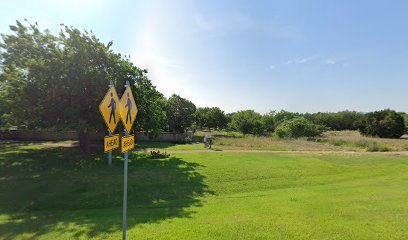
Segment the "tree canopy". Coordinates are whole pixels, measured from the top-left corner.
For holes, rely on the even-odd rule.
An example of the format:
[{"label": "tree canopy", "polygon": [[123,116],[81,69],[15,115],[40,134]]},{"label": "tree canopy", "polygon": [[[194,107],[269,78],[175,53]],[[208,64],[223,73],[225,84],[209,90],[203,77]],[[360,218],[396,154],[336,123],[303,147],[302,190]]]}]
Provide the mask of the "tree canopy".
[{"label": "tree canopy", "polygon": [[191,126],[193,121],[193,115],[196,110],[196,106],[190,101],[179,96],[179,95],[174,94],[167,100],[167,109],[168,127],[171,132],[176,132],[181,133],[185,132],[186,128]]},{"label": "tree canopy", "polygon": [[[146,75],[147,71],[140,69],[133,65],[129,58],[113,51],[111,42],[104,44],[91,32],[82,32],[75,28],[63,25],[58,35],[54,35],[48,30],[40,30],[37,23],[32,24],[27,21],[25,25],[17,20],[16,25],[10,26],[12,33],[8,35],[2,34],[2,41],[0,45],[0,54],[2,66],[0,73],[0,99],[2,106],[0,114],[7,117],[7,121],[13,125],[22,128],[34,129],[43,128],[76,129],[81,133],[88,135],[90,129],[105,129],[98,110],[99,105],[111,80],[117,87],[118,93],[122,92],[125,82],[129,81],[137,101],[144,104],[139,110],[137,125],[145,129],[155,131],[162,126],[165,117],[163,96],[157,91]],[[2,85],[6,80],[8,84]]]},{"label": "tree canopy", "polygon": [[264,130],[262,123],[262,115],[258,113],[253,110],[245,110],[243,111],[239,111],[235,113],[231,116],[231,122],[230,124],[231,128],[241,132],[244,134],[262,134]]},{"label": "tree canopy", "polygon": [[225,128],[227,125],[228,121],[224,111],[217,107],[205,107],[203,108],[197,108],[196,112],[194,114],[194,120],[197,126],[197,127],[201,128],[203,127],[207,128],[211,131],[211,128]]},{"label": "tree canopy", "polygon": [[400,138],[404,134],[406,129],[404,119],[401,115],[396,112],[392,110],[388,110],[377,111],[365,114],[363,118],[358,123],[359,130],[362,134],[372,136],[377,136],[383,138]]}]

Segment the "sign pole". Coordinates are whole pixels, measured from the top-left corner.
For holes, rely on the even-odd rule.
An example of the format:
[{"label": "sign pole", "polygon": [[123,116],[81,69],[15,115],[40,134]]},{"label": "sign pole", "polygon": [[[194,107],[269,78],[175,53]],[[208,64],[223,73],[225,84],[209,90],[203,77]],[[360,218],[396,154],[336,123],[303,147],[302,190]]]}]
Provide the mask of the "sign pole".
[{"label": "sign pole", "polygon": [[[128,166],[128,151],[125,152],[124,173],[124,188],[123,207],[123,240],[126,240],[127,219],[127,184]],[[127,89],[129,86],[129,82],[127,81],[126,80],[125,88]],[[128,133],[126,129],[124,131],[124,135],[125,137],[128,136]]]},{"label": "sign pole", "polygon": [[[111,165],[112,165],[112,151],[109,151],[108,156],[108,164]],[[113,87],[113,82],[111,79],[109,86],[109,88]],[[112,136],[112,134],[110,130],[108,130],[109,136]]]},{"label": "sign pole", "polygon": [[[124,155],[124,181],[123,204],[123,240],[126,240],[127,220],[127,192],[128,170],[128,161],[129,155],[128,151],[134,150],[134,144],[135,140],[134,135],[129,134],[135,121],[138,110],[128,81],[126,81],[125,90],[120,100],[119,99],[112,81],[110,81],[109,89],[99,106],[99,110],[108,128],[108,132],[109,136],[104,136],[104,153],[108,152],[108,164],[112,165],[112,150],[119,148],[119,143],[121,143],[121,150]],[[119,141],[119,134],[113,135],[113,134],[120,118],[124,127],[124,136]]]},{"label": "sign pole", "polygon": [[[125,152],[124,173],[124,186],[123,205],[123,240],[126,240],[127,218],[125,217],[127,216],[126,211],[127,213],[127,184],[128,166],[128,152]],[[126,130],[124,132],[124,136],[128,136],[128,134]]]},{"label": "sign pole", "polygon": [[[108,164],[111,165],[112,165],[112,152],[111,150],[108,154]],[[112,136],[111,132],[108,130],[109,134],[109,136]]]}]

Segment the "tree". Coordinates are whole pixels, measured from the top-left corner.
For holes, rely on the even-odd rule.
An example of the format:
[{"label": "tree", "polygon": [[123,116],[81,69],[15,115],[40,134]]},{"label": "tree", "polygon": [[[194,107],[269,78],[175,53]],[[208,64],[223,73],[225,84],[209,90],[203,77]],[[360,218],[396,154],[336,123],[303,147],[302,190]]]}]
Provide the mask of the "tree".
[{"label": "tree", "polygon": [[263,127],[266,131],[270,132],[274,132],[275,130],[275,114],[277,114],[273,111],[271,111],[268,113],[263,115],[261,120],[263,125]]},{"label": "tree", "polygon": [[220,108],[216,107],[205,107],[203,108],[198,108],[194,114],[194,120],[197,126],[201,128],[201,127],[205,127],[209,129],[211,132],[211,128],[223,128],[227,126],[227,119],[225,114]]},{"label": "tree", "polygon": [[315,124],[312,122],[308,120],[303,117],[295,117],[295,118],[283,121],[276,129],[275,132],[278,137],[283,138],[288,138],[311,137],[315,137],[321,135],[326,129],[326,128],[320,125]]},{"label": "tree", "polygon": [[302,116],[301,115],[300,113],[290,112],[283,110],[282,110],[279,112],[274,113],[274,117],[275,127],[276,127],[285,121],[288,120],[298,117]]},{"label": "tree", "polygon": [[339,131],[344,130],[355,130],[357,129],[356,122],[360,120],[362,118],[363,114],[358,112],[352,111],[340,111],[342,112],[330,113],[321,113],[321,112],[310,114],[308,113],[304,115],[305,118],[311,121],[316,124],[323,125],[330,128],[330,129]]},{"label": "tree", "polygon": [[184,133],[187,127],[190,127],[193,121],[193,115],[196,110],[196,106],[190,101],[179,96],[179,95],[174,94],[167,100],[167,113],[169,130],[173,132]]},{"label": "tree", "polygon": [[[134,89],[135,100],[138,106],[138,116],[136,120],[136,127],[145,130],[149,136],[156,137],[165,127],[167,122],[166,107],[166,99],[163,94],[156,90],[156,88],[151,82],[145,75],[142,75],[136,79],[138,79],[137,84]],[[145,70],[144,73],[148,73]]]},{"label": "tree", "polygon": [[364,135],[373,136],[377,136],[383,138],[400,138],[404,133],[406,129],[403,117],[396,112],[392,110],[386,109],[387,110],[377,111],[365,114],[363,118],[358,122],[358,128],[360,132]]},{"label": "tree", "polygon": [[[89,152],[89,140],[90,132],[94,129],[104,131],[103,122],[99,113],[98,107],[107,89],[109,82],[113,81],[119,93],[123,90],[125,82],[129,81],[133,91],[138,93],[137,98],[141,99],[144,92],[143,87],[151,88],[145,75],[146,71],[142,71],[131,63],[129,58],[113,52],[111,48],[112,42],[104,44],[91,32],[81,32],[73,27],[63,26],[58,35],[54,36],[48,30],[42,31],[38,28],[38,23],[32,24],[27,21],[27,26],[18,21],[10,27],[12,34],[2,36],[3,41],[0,45],[0,53],[2,64],[0,79],[7,79],[7,85],[1,89],[0,97],[8,100],[9,107],[7,109],[11,123],[19,128],[36,129],[47,128],[70,129],[76,129],[79,133],[81,149]],[[142,110],[138,117],[139,122],[145,124],[150,120],[144,121],[146,111]],[[140,82],[141,86],[136,89],[135,84]]]},{"label": "tree", "polygon": [[404,119],[405,126],[406,128],[405,133],[408,133],[408,114],[403,112],[399,112],[399,113]]},{"label": "tree", "polygon": [[231,118],[231,128],[241,132],[244,134],[254,134],[259,135],[263,134],[264,130],[261,119],[262,119],[262,115],[258,113],[253,110],[245,110],[243,111],[239,111],[233,114]]}]

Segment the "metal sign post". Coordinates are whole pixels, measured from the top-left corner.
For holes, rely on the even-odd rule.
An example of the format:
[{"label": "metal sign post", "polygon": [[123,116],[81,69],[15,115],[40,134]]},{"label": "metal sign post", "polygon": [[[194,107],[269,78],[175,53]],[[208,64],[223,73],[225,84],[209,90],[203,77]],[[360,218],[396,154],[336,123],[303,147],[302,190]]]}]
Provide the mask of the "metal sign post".
[{"label": "metal sign post", "polygon": [[134,135],[128,135],[135,121],[136,116],[138,111],[136,104],[134,100],[130,85],[128,81],[126,81],[125,90],[120,100],[119,108],[120,116],[122,122],[124,127],[124,135],[122,138],[121,145],[122,151],[125,155],[124,166],[124,182],[123,205],[123,240],[126,240],[127,218],[127,189],[128,167],[128,151],[132,151],[134,148]]},{"label": "metal sign post", "polygon": [[108,164],[112,165],[112,150],[119,148],[119,134],[112,135],[119,122],[119,118],[122,122],[124,127],[124,135],[121,141],[121,150],[124,154],[125,159],[124,162],[124,182],[123,205],[123,240],[126,240],[127,218],[127,189],[128,167],[128,151],[134,150],[134,145],[135,139],[134,135],[128,135],[135,121],[138,111],[131,89],[129,82],[126,80],[125,91],[120,100],[119,99],[112,81],[110,81],[109,89],[99,107],[100,112],[108,128],[109,136],[105,136],[104,141],[104,151],[108,153]]},{"label": "metal sign post", "polygon": [[[111,150],[108,154],[108,164],[111,165],[112,163],[112,152]],[[113,86],[113,82],[111,81],[110,80],[109,88],[111,88]],[[109,136],[110,136],[112,135],[110,130],[108,130]]]},{"label": "metal sign post", "polygon": [[[125,152],[124,158],[125,156],[124,169],[124,185],[123,202],[123,240],[126,240],[127,219],[127,184],[128,166],[128,152]],[[128,136],[128,134],[126,130],[124,132],[124,137]]]},{"label": "metal sign post", "polygon": [[[111,165],[112,163],[112,154],[111,150],[108,154],[108,164]],[[113,86],[113,82],[111,81],[110,80],[109,88],[111,88]],[[108,130],[109,136],[111,136],[112,135],[110,130]]]},{"label": "metal sign post", "polygon": [[[112,163],[112,151],[109,151],[108,156],[108,164],[111,165]],[[112,136],[111,132],[108,130],[109,134],[109,136]]]}]

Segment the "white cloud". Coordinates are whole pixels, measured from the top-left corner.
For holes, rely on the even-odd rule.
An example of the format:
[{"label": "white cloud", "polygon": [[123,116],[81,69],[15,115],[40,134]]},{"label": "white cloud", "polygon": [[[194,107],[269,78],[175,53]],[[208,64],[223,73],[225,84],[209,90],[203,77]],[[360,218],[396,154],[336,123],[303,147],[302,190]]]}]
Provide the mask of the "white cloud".
[{"label": "white cloud", "polygon": [[286,62],[286,64],[302,64],[307,63],[316,59],[316,57],[315,56],[312,56],[304,58],[291,59]]},{"label": "white cloud", "polygon": [[351,63],[344,59],[330,58],[328,58],[321,62],[326,65],[339,65],[343,67],[348,67],[352,64]]},{"label": "white cloud", "polygon": [[275,65],[271,65],[269,66],[270,70],[275,70],[276,68],[276,66]]}]

